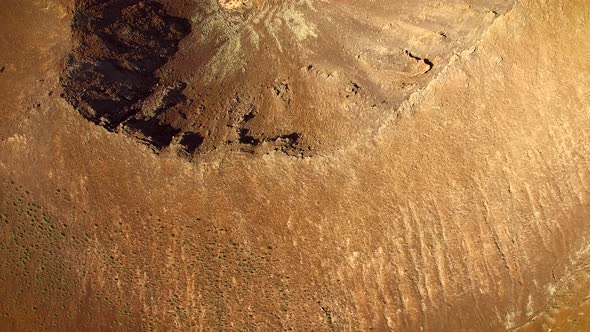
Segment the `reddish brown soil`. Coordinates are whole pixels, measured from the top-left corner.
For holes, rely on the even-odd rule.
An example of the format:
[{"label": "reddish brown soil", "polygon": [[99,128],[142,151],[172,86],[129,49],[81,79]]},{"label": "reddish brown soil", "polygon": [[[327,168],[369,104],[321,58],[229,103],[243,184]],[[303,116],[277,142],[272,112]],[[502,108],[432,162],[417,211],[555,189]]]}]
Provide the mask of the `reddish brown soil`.
[{"label": "reddish brown soil", "polygon": [[590,329],[590,230],[588,224],[590,213],[590,38],[590,4],[586,1],[487,1],[469,0],[427,1],[346,0],[134,1],[5,0],[0,13],[0,286],[0,331],[172,330],[227,331],[503,331],[584,331]]}]

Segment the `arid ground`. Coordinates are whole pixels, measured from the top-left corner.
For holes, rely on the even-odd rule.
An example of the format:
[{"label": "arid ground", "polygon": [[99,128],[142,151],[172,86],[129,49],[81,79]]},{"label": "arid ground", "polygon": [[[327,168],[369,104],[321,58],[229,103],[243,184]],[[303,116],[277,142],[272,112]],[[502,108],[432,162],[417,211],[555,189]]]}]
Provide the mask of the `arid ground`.
[{"label": "arid ground", "polygon": [[590,331],[590,0],[2,0],[0,14],[0,331]]}]

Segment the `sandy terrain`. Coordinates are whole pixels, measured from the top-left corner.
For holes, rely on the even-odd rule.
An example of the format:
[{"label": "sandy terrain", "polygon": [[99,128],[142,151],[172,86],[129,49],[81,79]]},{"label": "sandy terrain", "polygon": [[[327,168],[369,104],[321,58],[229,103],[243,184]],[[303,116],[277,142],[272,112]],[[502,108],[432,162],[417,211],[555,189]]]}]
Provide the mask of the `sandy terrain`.
[{"label": "sandy terrain", "polygon": [[136,1],[4,0],[0,20],[0,331],[130,330],[179,331],[590,331],[590,2],[583,0],[470,0],[418,1],[358,0]]}]

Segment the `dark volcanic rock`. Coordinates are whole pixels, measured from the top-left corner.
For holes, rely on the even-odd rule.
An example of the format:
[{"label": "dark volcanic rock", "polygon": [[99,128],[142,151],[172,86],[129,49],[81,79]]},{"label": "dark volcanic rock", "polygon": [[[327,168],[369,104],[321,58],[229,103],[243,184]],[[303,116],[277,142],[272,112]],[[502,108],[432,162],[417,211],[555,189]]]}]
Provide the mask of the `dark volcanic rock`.
[{"label": "dark volcanic rock", "polygon": [[[145,99],[151,95],[160,81],[157,72],[177,51],[179,42],[190,33],[191,27],[188,20],[168,15],[159,3],[152,1],[127,0],[93,1],[78,4],[72,25],[75,46],[68,58],[61,79],[61,83],[64,89],[64,98],[70,103],[87,119],[112,131],[116,130],[122,126],[139,132],[156,148],[161,149],[170,143],[179,130],[166,123],[160,123],[159,119],[138,117]],[[172,90],[164,99],[161,108],[172,107],[186,100],[180,89]],[[178,86],[185,86],[179,82]]]}]

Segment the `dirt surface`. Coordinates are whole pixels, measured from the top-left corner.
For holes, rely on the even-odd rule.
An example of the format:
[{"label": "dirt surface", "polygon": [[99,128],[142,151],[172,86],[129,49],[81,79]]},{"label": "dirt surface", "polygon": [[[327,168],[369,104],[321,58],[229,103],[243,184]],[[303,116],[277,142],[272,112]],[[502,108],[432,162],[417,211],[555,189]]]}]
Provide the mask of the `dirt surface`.
[{"label": "dirt surface", "polygon": [[441,1],[277,0],[134,1],[5,0],[0,19],[0,331],[132,330],[457,331],[582,331],[590,329],[590,74],[590,3],[583,0],[506,1],[450,0]]}]

